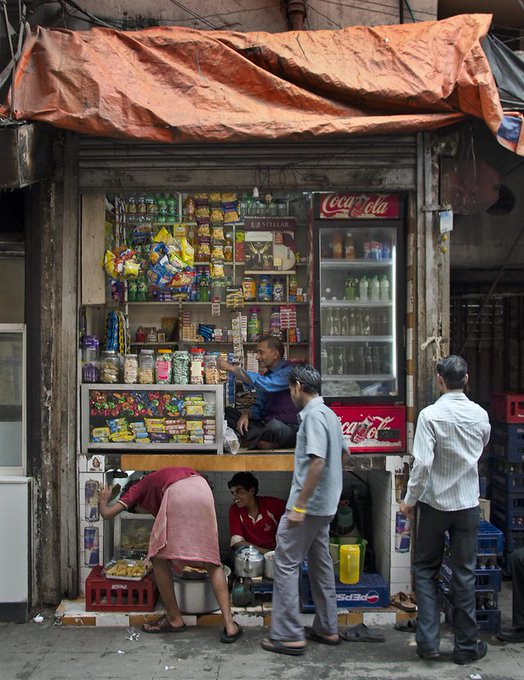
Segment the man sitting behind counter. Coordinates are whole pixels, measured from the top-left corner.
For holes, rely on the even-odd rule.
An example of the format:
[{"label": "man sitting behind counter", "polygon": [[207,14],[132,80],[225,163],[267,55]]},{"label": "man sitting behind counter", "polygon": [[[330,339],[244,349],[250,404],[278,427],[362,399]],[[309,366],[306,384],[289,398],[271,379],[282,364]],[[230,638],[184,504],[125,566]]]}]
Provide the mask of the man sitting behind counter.
[{"label": "man sitting behind counter", "polygon": [[245,439],[249,449],[290,448],[295,447],[298,425],[297,410],[290,397],[288,378],[292,365],[284,359],[284,347],[279,338],[272,336],[266,336],[260,340],[257,346],[257,357],[260,368],[264,374],[246,370],[237,365],[230,364],[221,357],[218,361],[219,368],[233,373],[237,379],[254,388],[257,396],[256,401],[248,414],[231,407],[225,409],[227,424]]},{"label": "man sitting behind counter", "polygon": [[229,510],[230,544],[234,550],[250,545],[254,546],[259,552],[264,553],[274,549],[276,545],[276,533],[280,519],[285,511],[286,501],[273,497],[258,496],[258,480],[253,474],[246,472],[240,472],[235,474],[228,483],[228,487],[231,491],[234,501]]}]

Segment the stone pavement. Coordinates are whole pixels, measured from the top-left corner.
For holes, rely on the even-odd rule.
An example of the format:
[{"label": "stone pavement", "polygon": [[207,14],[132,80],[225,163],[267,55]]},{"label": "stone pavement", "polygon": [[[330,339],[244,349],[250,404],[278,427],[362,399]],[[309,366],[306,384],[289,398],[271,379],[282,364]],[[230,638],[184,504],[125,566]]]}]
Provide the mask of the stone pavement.
[{"label": "stone pavement", "polygon": [[[138,639],[129,640],[129,632],[124,628],[98,626],[80,627],[54,625],[54,610],[45,611],[43,623],[0,624],[0,680],[135,680],[156,680],[162,678],[177,680],[322,680],[436,680],[445,677],[451,680],[522,680],[524,676],[524,644],[506,645],[497,641],[491,633],[481,635],[489,644],[488,656],[474,664],[460,667],[451,662],[452,634],[448,626],[442,625],[442,659],[436,662],[421,661],[416,657],[414,635],[397,631],[391,626],[379,628],[386,636],[386,643],[359,643],[343,642],[339,647],[330,647],[310,642],[303,657],[291,657],[267,653],[259,647],[268,630],[257,627],[246,628],[244,636],[235,644],[225,645],[219,642],[219,628],[211,625],[192,627],[182,634],[139,635]],[[501,600],[504,624],[508,625],[511,609],[510,584],[505,582]]]}]

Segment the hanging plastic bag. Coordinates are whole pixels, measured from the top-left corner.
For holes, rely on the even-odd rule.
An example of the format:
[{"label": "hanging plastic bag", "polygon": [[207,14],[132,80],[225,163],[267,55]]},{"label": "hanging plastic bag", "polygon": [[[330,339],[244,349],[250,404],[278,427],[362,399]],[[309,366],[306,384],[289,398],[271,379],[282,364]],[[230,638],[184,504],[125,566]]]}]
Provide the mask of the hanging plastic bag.
[{"label": "hanging plastic bag", "polygon": [[237,454],[239,450],[240,446],[240,442],[237,435],[233,429],[229,427],[226,420],[224,420],[224,449],[228,452],[232,454]]}]

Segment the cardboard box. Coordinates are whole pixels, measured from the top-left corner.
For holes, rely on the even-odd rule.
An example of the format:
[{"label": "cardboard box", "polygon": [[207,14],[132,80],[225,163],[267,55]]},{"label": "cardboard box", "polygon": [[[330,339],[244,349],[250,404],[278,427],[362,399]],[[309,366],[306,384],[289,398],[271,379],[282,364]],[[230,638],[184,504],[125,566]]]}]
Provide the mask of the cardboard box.
[{"label": "cardboard box", "polygon": [[480,510],[480,518],[489,522],[490,520],[490,511],[491,501],[483,498],[479,498]]}]

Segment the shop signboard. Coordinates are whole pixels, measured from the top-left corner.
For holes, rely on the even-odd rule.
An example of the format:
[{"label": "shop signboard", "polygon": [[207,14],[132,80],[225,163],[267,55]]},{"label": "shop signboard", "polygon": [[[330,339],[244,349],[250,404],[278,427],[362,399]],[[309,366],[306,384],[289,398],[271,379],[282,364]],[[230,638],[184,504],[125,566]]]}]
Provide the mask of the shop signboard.
[{"label": "shop signboard", "polygon": [[406,412],[404,406],[367,404],[354,406],[331,404],[332,409],[338,417],[347,443],[353,454],[364,453],[395,453],[405,451],[406,447]]},{"label": "shop signboard", "polygon": [[324,195],[320,200],[319,209],[319,218],[323,220],[350,219],[397,219],[400,215],[400,200],[398,194],[358,193],[332,193]]}]

